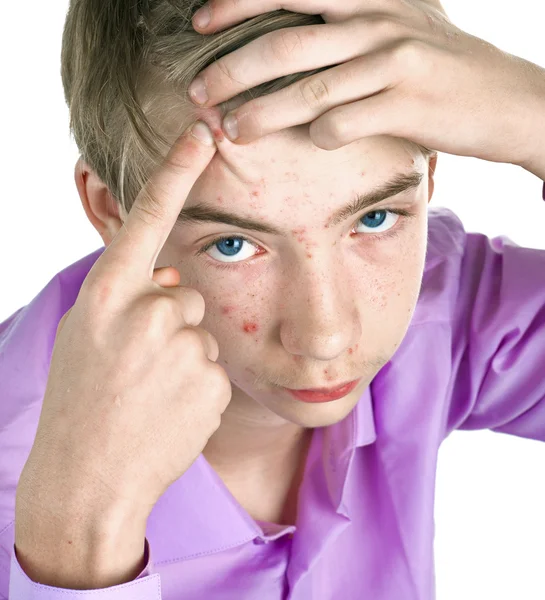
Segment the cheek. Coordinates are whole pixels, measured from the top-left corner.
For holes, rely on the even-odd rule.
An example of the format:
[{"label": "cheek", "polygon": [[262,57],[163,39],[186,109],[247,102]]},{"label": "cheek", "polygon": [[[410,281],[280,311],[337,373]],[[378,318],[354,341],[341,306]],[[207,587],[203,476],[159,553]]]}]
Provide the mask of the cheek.
[{"label": "cheek", "polygon": [[262,286],[239,286],[244,289],[237,292],[237,285],[232,280],[229,285],[217,283],[208,287],[202,285],[199,290],[205,300],[205,316],[200,325],[216,337],[221,349],[236,349],[237,354],[251,352],[261,343],[271,319],[271,306],[270,297]]}]

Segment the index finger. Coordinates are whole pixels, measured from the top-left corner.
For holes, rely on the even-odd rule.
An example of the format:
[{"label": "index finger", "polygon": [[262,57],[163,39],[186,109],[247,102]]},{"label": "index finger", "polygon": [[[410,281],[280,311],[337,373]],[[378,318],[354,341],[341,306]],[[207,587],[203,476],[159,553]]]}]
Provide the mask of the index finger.
[{"label": "index finger", "polygon": [[177,139],[169,151],[164,161],[150,178],[135,200],[125,222],[103,254],[106,260],[119,260],[125,269],[130,269],[152,278],[156,260],[174,226],[192,188],[213,157],[217,149],[211,133],[210,138],[211,143],[200,141],[193,134],[196,125],[203,125],[210,132],[207,125],[199,121]]}]

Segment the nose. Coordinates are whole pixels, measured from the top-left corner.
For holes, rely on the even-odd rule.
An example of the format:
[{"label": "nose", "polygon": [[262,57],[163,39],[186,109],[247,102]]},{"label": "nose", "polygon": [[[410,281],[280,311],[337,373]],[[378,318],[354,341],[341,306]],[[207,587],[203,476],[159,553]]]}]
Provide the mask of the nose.
[{"label": "nose", "polygon": [[321,265],[315,264],[300,270],[297,277],[293,277],[286,285],[280,329],[280,336],[282,344],[289,353],[322,361],[330,361],[342,355],[361,338],[361,326],[356,299],[357,291],[348,285],[340,270],[329,263]]}]

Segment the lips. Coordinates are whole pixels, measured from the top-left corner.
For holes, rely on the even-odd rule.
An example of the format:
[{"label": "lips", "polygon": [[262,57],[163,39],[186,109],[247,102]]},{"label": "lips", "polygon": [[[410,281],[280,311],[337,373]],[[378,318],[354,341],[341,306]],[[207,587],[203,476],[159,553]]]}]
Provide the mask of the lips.
[{"label": "lips", "polygon": [[330,388],[320,388],[300,390],[285,389],[298,399],[307,402],[325,402],[330,401],[344,397],[356,387],[361,378]]}]

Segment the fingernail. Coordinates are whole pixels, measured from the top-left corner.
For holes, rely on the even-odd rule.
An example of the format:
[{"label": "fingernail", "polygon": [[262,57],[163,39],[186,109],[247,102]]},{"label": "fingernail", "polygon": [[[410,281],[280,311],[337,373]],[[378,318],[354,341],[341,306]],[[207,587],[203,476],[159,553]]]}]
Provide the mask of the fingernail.
[{"label": "fingernail", "polygon": [[232,112],[224,118],[223,123],[223,128],[229,139],[233,141],[239,137],[238,122],[236,118]]},{"label": "fingernail", "polygon": [[194,24],[201,29],[207,27],[211,20],[211,12],[210,5],[206,4],[196,12],[193,18]]},{"label": "fingernail", "polygon": [[201,121],[197,121],[191,130],[191,134],[197,139],[203,143],[209,146],[214,146],[214,139],[212,134],[210,130],[206,124]]},{"label": "fingernail", "polygon": [[209,98],[206,90],[206,86],[203,77],[196,77],[189,87],[189,93],[193,100],[198,104],[203,104],[207,102]]}]

